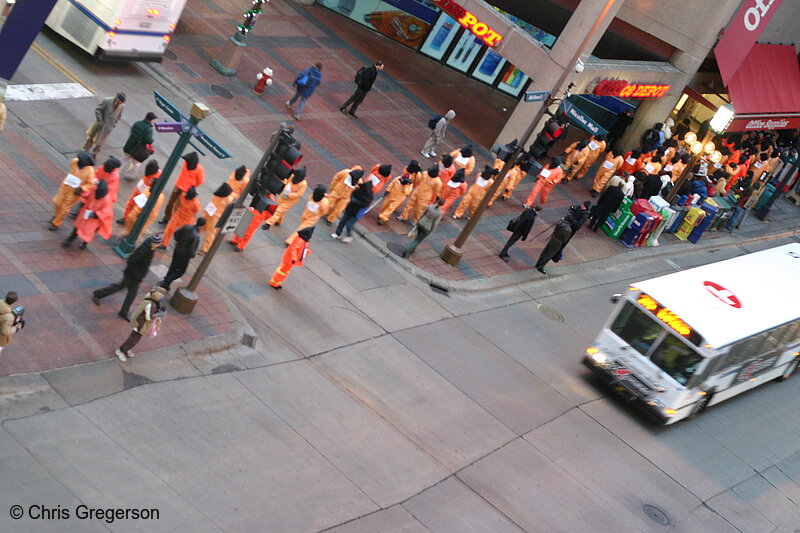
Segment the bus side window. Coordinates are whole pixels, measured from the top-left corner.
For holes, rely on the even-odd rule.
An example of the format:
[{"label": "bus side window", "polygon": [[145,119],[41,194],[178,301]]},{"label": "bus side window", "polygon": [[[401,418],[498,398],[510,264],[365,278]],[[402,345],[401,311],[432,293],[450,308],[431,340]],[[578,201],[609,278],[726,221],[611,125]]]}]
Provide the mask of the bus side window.
[{"label": "bus side window", "polygon": [[773,331],[772,335],[781,346],[790,346],[799,342],[800,342],[800,320],[795,320],[795,321],[785,324],[774,330]]}]

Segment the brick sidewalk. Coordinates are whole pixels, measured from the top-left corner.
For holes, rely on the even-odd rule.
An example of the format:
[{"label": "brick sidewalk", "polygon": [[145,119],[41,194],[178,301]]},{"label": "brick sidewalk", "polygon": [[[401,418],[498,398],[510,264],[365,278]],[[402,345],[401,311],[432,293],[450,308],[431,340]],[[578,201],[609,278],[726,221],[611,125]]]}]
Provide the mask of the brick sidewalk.
[{"label": "brick sidewalk", "polygon": [[[91,290],[121,279],[124,262],[101,237],[96,238],[85,251],[79,251],[76,245],[66,250],[59,245],[72,229],[72,222],[68,219],[57,232],[47,231],[47,222],[52,215],[51,199],[65,173],[67,161],[48,158],[39,145],[7,127],[0,137],[0,292],[15,291],[20,295],[19,304],[25,306],[26,327],[15,335],[11,345],[4,350],[0,359],[0,375],[34,372],[106,359],[113,356],[113,351],[129,334],[130,326],[117,316],[125,292],[106,298],[100,307],[91,302]],[[142,340],[138,350],[148,351],[228,332],[232,328],[233,319],[226,306],[215,293],[201,286],[199,293],[200,302],[192,315],[181,315],[170,308],[159,336]],[[138,302],[144,297],[144,290],[159,279],[152,271],[140,288]],[[169,256],[157,252],[152,269],[159,269],[158,263],[169,263]],[[117,205],[117,215],[121,214],[120,202],[128,196],[121,193]]]}]

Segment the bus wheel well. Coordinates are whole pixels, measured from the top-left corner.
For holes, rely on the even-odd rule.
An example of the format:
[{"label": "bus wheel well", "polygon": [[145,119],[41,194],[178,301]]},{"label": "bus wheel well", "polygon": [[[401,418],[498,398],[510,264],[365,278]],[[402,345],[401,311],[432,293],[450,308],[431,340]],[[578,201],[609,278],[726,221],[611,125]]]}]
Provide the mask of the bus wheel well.
[{"label": "bus wheel well", "polygon": [[800,356],[796,356],[789,364],[785,372],[781,375],[776,378],[777,381],[783,381],[789,378],[797,369],[800,364]]},{"label": "bus wheel well", "polygon": [[691,419],[695,417],[705,410],[708,405],[713,397],[716,391],[715,389],[711,389],[703,396],[698,400],[691,412],[687,417],[687,419]]}]

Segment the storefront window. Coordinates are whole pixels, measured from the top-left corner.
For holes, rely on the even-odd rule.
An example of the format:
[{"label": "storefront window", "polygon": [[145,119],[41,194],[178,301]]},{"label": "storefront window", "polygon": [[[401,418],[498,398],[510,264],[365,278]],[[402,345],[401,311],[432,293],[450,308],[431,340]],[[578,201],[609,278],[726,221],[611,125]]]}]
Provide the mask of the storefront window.
[{"label": "storefront window", "polygon": [[465,73],[469,68],[481,49],[483,44],[482,40],[471,33],[464,31],[446,62],[450,66]]},{"label": "storefront window", "polygon": [[497,87],[502,91],[512,96],[518,96],[525,86],[528,76],[516,67],[510,64],[506,64],[505,70],[501,77],[500,81]]},{"label": "storefront window", "polygon": [[456,20],[449,16],[443,13],[433,26],[427,39],[420,49],[421,52],[436,59],[442,59],[448,48],[455,37],[460,27]]},{"label": "storefront window", "polygon": [[503,57],[491,48],[487,48],[480,62],[473,73],[473,77],[491,85],[493,83],[507,61]]}]

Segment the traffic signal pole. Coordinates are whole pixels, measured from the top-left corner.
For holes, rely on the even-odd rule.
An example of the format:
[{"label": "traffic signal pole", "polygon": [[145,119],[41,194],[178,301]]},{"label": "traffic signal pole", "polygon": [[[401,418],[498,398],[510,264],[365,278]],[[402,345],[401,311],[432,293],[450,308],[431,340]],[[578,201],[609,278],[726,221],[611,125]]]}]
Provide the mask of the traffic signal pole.
[{"label": "traffic signal pole", "polygon": [[490,201],[503,182],[507,173],[512,167],[522,151],[524,146],[528,144],[533,133],[569,76],[573,73],[575,66],[594,35],[617,0],[607,0],[603,9],[577,49],[574,55],[551,90],[549,96],[543,103],[537,113],[520,139],[520,143],[505,163],[487,192],[454,243],[447,245],[440,255],[441,259],[451,265],[458,265],[463,255],[462,248]]},{"label": "traffic signal pole", "polygon": [[242,207],[248,195],[252,193],[255,184],[270,155],[276,148],[282,132],[287,130],[294,131],[283,121],[278,129],[273,133],[268,146],[254,170],[251,174],[251,178],[245,189],[232,205],[227,206],[218,223],[219,229],[209,249],[198,266],[188,285],[177,290],[170,300],[173,307],[182,314],[191,314],[198,301],[196,290],[226,235],[221,231],[225,226],[231,214],[234,210]]}]

